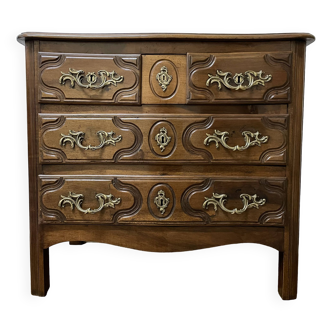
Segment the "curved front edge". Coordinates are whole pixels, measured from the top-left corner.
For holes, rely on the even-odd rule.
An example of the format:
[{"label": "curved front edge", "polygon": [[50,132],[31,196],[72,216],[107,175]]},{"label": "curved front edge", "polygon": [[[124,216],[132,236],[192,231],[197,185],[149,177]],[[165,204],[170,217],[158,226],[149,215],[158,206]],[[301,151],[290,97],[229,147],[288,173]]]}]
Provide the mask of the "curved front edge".
[{"label": "curved front edge", "polygon": [[283,227],[219,227],[215,226],[207,227],[172,227],[138,226],[87,225],[63,225],[59,227],[56,225],[42,225],[43,233],[43,247],[47,248],[58,243],[70,241],[81,241],[105,243],[138,250],[154,252],[177,252],[194,250],[214,247],[224,245],[242,243],[253,243],[265,245],[273,248],[279,251],[283,251],[284,233]]}]

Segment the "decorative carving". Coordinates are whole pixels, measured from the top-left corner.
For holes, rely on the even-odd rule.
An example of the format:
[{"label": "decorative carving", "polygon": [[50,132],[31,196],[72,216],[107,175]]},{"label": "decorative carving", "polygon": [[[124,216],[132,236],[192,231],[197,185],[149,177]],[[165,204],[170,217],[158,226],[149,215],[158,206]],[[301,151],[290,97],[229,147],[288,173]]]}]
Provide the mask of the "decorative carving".
[{"label": "decorative carving", "polygon": [[201,102],[203,100],[213,100],[214,97],[212,92],[206,88],[201,88],[194,85],[192,79],[192,75],[198,70],[208,68],[212,66],[216,60],[215,56],[211,55],[203,58],[195,54],[188,54],[189,75],[189,79],[188,81],[190,89],[189,90],[189,101],[197,102]]},{"label": "decorative carving", "polygon": [[261,215],[258,221],[261,224],[274,224],[279,225],[284,223],[286,208],[286,193],[287,181],[280,182],[270,183],[270,181],[264,179],[259,181],[260,184],[264,186],[267,192],[271,195],[277,195],[280,199],[282,201],[281,205],[277,210],[273,211],[267,211]]},{"label": "decorative carving", "polygon": [[64,162],[67,158],[65,153],[61,150],[60,149],[52,148],[47,146],[44,141],[43,136],[47,131],[52,130],[58,129],[62,127],[66,120],[64,116],[61,116],[55,120],[49,121],[44,123],[41,128],[41,133],[40,135],[42,139],[40,141],[40,161],[43,161],[43,154],[46,154],[56,159],[60,162]]},{"label": "decorative carving", "polygon": [[[45,142],[48,131],[58,129],[65,123],[66,119],[63,115],[60,118],[44,123],[41,128],[40,137],[40,160],[42,163],[59,162],[77,163],[78,159],[76,158],[67,160],[67,157],[63,149],[46,146]],[[124,122],[117,117],[111,118],[110,119],[116,127],[129,133],[133,135],[135,140],[132,146],[120,149],[117,146],[115,153],[111,155],[107,160],[108,163],[121,161],[122,157],[129,156],[139,152],[143,139],[143,134],[137,126],[131,123]],[[67,135],[72,148],[73,144],[77,144],[76,139],[80,142],[83,150],[95,150],[96,148],[100,148],[104,141],[104,146],[111,144],[114,145],[111,142],[107,143],[108,140],[114,140],[115,143],[122,141],[123,137],[120,135],[116,137],[110,133],[102,132],[97,133],[101,140],[101,144],[96,147],[90,145],[86,146],[82,145],[82,135],[80,135],[74,139],[74,137]],[[93,155],[90,158],[86,155],[83,160],[92,159]],[[43,118],[45,116],[41,116],[42,119],[47,119],[47,117]],[[46,158],[43,158],[43,154],[45,154]],[[140,159],[139,154],[136,159]],[[53,144],[57,144],[55,140]],[[106,136],[107,134],[111,135]]]},{"label": "decorative carving", "polygon": [[167,129],[164,127],[163,126],[160,130],[160,131],[155,137],[155,141],[156,139],[157,144],[160,148],[161,152],[163,152],[164,151],[166,146],[168,145],[171,140],[171,137],[167,136]]},{"label": "decorative carving", "polygon": [[257,195],[241,194],[240,197],[242,200],[243,204],[243,208],[239,209],[235,208],[231,210],[227,209],[224,205],[227,201],[227,195],[225,194],[221,194],[213,193],[213,195],[211,198],[205,197],[205,200],[203,204],[203,208],[208,209],[209,204],[210,205],[214,205],[214,210],[217,211],[218,206],[222,210],[228,213],[233,214],[240,214],[244,213],[247,209],[254,208],[258,209],[260,205],[261,206],[265,204],[266,200],[264,199],[257,200]]},{"label": "decorative carving", "polygon": [[105,70],[98,70],[98,74],[101,80],[101,82],[97,85],[98,76],[93,72],[88,72],[85,76],[85,78],[88,84],[83,84],[84,77],[84,70],[77,70],[69,68],[69,73],[61,72],[62,76],[59,79],[59,83],[64,85],[68,79],[70,81],[71,87],[75,88],[75,82],[81,87],[85,88],[98,89],[113,84],[111,85],[117,86],[117,84],[123,82],[124,78],[123,76],[115,77],[116,73],[114,71],[108,72]]},{"label": "decorative carving", "polygon": [[133,155],[139,152],[143,142],[143,135],[141,131],[138,126],[137,126],[132,123],[122,121],[119,117],[115,116],[113,120],[114,125],[120,129],[124,130],[128,130],[134,134],[135,138],[135,140],[132,146],[128,148],[121,149],[119,150],[115,153],[113,158],[115,162],[117,162],[121,161],[124,157]]},{"label": "decorative carving", "polygon": [[[227,209],[226,204],[227,195],[223,194],[213,193],[211,197],[203,197],[203,193],[207,191],[213,186],[216,188],[228,187],[234,194],[233,185],[231,181],[220,178],[208,179],[199,184],[194,184],[186,189],[181,198],[181,202],[182,210],[187,214],[193,217],[200,217],[203,223],[224,224],[263,224],[280,225],[284,223],[286,207],[286,180],[272,179],[267,180],[263,179],[257,181],[253,180],[248,181],[244,179],[240,181],[242,187],[252,188],[259,193],[259,195],[265,197],[260,199],[257,194],[253,195],[244,194],[240,195],[244,206],[241,208]],[[256,216],[253,220],[249,215],[243,219],[239,216],[247,210],[254,207],[257,208],[263,206],[261,214],[253,212]],[[204,211],[212,204],[215,212],[219,208],[229,214],[229,216],[224,216],[210,215]],[[203,202],[202,209],[194,209],[190,204],[194,201],[199,204],[199,201]],[[278,208],[275,210],[271,210],[272,206]],[[193,194],[195,197],[192,201]],[[215,190],[219,191],[220,189]]]},{"label": "decorative carving", "polygon": [[[136,104],[140,103],[140,91],[139,87],[140,81],[141,63],[139,55],[123,56],[109,55],[82,55],[61,53],[45,53],[41,52],[39,59],[40,66],[39,73],[39,100],[45,102],[69,102],[90,103],[92,99],[95,103]],[[89,65],[95,61],[102,64],[102,66],[114,68],[114,71],[108,72],[105,70],[96,71],[85,75],[83,71],[77,70],[72,68],[91,66]],[[75,90],[76,85],[84,87]],[[125,77],[120,76],[125,71]],[[67,72],[68,68],[73,72]],[[60,71],[62,75],[59,80]],[[60,81],[63,84],[55,83]],[[64,85],[69,87],[64,89]],[[120,72],[119,76],[115,74]],[[85,90],[94,90],[89,92]],[[68,85],[65,83],[69,81]]]},{"label": "decorative carving", "polygon": [[[255,162],[281,164],[285,164],[286,160],[287,135],[288,133],[287,127],[288,115],[280,115],[276,116],[266,116],[251,118],[246,116],[238,118],[237,121],[240,124],[234,122],[237,131],[241,128],[251,130],[243,130],[242,133],[245,144],[233,146],[229,143],[230,133],[212,129],[214,133],[207,133],[204,140],[205,130],[213,126],[220,126],[220,124],[227,123],[227,126],[232,126],[233,121],[219,116],[210,117],[201,122],[196,122],[189,125],[184,131],[182,139],[183,146],[189,153],[199,155],[203,157],[205,161],[214,163],[235,158],[237,161],[242,160],[244,163]],[[204,148],[199,148],[207,146],[215,141],[216,149],[221,145],[226,149],[233,151],[244,151],[252,146],[263,146],[252,153],[249,159],[240,153],[223,154],[219,154],[211,149]],[[266,132],[267,135],[262,136],[260,132]],[[266,142],[267,144],[263,147]]]},{"label": "decorative carving", "polygon": [[[235,54],[234,59],[229,55],[216,55],[204,56],[201,54],[188,54],[188,71],[189,75],[188,82],[189,89],[188,94],[188,103],[217,103],[256,102],[264,101],[267,102],[290,102],[290,94],[291,60],[292,56],[292,52],[278,52],[269,54],[259,53],[253,55],[242,53]],[[225,72],[218,69],[224,66],[239,66],[241,59],[249,66],[260,66],[261,70],[256,72],[251,70],[233,75],[231,72]],[[210,88],[212,84],[217,84],[218,90]],[[241,91],[241,93],[232,95],[235,91]],[[256,86],[261,88],[253,88]],[[207,78],[206,82],[204,77]]]},{"label": "decorative carving", "polygon": [[168,70],[166,66],[163,66],[160,71],[156,76],[156,78],[159,84],[164,92],[167,90],[167,86],[169,85],[172,80],[172,76],[168,74]]},{"label": "decorative carving", "polygon": [[282,145],[278,147],[269,149],[263,152],[260,157],[260,161],[263,163],[275,163],[279,162],[284,163],[286,162],[287,153],[286,152],[287,143],[288,129],[287,131],[288,125],[288,115],[284,118],[273,118],[263,117],[262,122],[265,127],[272,129],[277,130],[282,133],[284,139]]},{"label": "decorative carving", "polygon": [[128,192],[132,195],[134,199],[134,203],[131,207],[127,209],[123,209],[116,212],[113,217],[113,221],[116,223],[120,221],[120,219],[128,217],[131,217],[137,214],[140,210],[142,206],[143,200],[142,196],[139,190],[134,186],[130,184],[127,184],[122,182],[116,178],[112,179],[112,183],[115,189],[122,192]]},{"label": "decorative carving", "polygon": [[270,54],[266,54],[263,59],[271,66],[280,66],[285,70],[287,74],[287,78],[286,82],[282,85],[278,87],[274,87],[265,92],[264,99],[267,100],[285,100],[290,101],[290,81],[291,71],[292,53],[289,53],[282,57],[279,55],[280,58],[276,58]]},{"label": "decorative carving", "polygon": [[116,92],[114,96],[115,103],[129,103],[136,104],[140,103],[140,91],[139,87],[140,81],[140,57],[123,57],[115,56],[113,60],[118,67],[131,72],[135,77],[135,82],[133,86],[129,89],[121,89]]},{"label": "decorative carving", "polygon": [[[43,202],[43,198],[45,193],[55,191],[61,189],[65,182],[64,178],[60,177],[53,182],[52,183],[48,183],[42,186],[40,190],[40,221],[42,222],[46,222],[43,220],[43,216],[50,218],[55,218],[55,222],[65,222],[66,218],[64,214],[60,211],[56,209],[51,209],[46,207]],[[52,221],[47,220],[47,223],[52,223]]]},{"label": "decorative carving", "polygon": [[213,122],[213,117],[209,117],[204,120],[200,122],[196,122],[194,123],[189,125],[185,130],[183,134],[183,147],[190,153],[199,155],[203,157],[206,161],[210,161],[213,159],[211,153],[205,149],[196,148],[192,143],[191,140],[192,134],[197,130],[203,129],[207,129],[211,126]]},{"label": "decorative carving", "polygon": [[159,190],[158,193],[157,197],[154,198],[154,202],[159,209],[161,214],[164,214],[166,209],[168,205],[170,200],[165,196],[165,192],[163,190]]},{"label": "decorative carving", "polygon": [[[249,131],[243,131],[242,133],[242,137],[243,135],[245,141],[245,145],[241,146],[237,145],[233,147],[229,146],[226,142],[227,141],[229,137],[228,138],[229,133],[227,132],[222,132],[216,129],[213,135],[207,134],[206,133],[207,137],[204,141],[204,145],[209,145],[212,140],[216,143],[216,148],[219,148],[219,143],[225,148],[234,151],[238,150],[239,151],[243,151],[247,149],[251,146],[261,146],[262,143],[266,143],[268,140],[268,136],[266,136],[258,137],[261,135],[258,131],[254,133],[253,133]],[[253,142],[250,138],[254,138]]]},{"label": "decorative carving", "polygon": [[[265,86],[265,82],[270,82],[273,76],[269,74],[264,77],[263,75],[263,71],[256,72],[251,70],[246,71],[244,74],[240,73],[236,73],[233,78],[233,83],[234,81],[235,86],[230,84],[232,74],[229,72],[224,72],[221,70],[216,70],[217,74],[215,75],[208,74],[209,78],[206,82],[206,86],[209,86],[210,84],[217,83],[218,85],[218,89],[221,90],[223,84],[227,88],[233,90],[247,90],[254,86],[259,85]],[[247,80],[248,84],[244,86],[245,79],[245,75]]]},{"label": "decorative carving", "polygon": [[[51,54],[45,53],[47,54],[41,54],[39,58],[40,70],[40,77],[44,71],[44,70],[61,67],[66,60],[66,56],[63,54]],[[49,100],[52,95],[52,101],[60,101],[66,98],[62,90],[56,86],[51,86],[45,83],[41,77],[40,81],[39,100]],[[53,59],[50,61],[50,57]]]},{"label": "decorative carving", "polygon": [[84,146],[82,145],[85,135],[85,133],[80,131],[80,132],[69,130],[69,135],[67,135],[61,134],[62,138],[60,140],[60,146],[65,146],[68,141],[73,149],[74,148],[76,143],[78,147],[79,147],[85,150],[95,150],[103,148],[105,146],[111,145],[115,146],[118,141],[119,143],[122,139],[122,136],[120,135],[117,137],[113,137],[114,133],[113,131],[109,132],[106,132],[101,130],[97,132],[98,138],[99,136],[100,144],[97,146],[90,146],[92,145]]},{"label": "decorative carving", "polygon": [[81,205],[82,205],[84,197],[84,195],[82,194],[77,194],[70,192],[69,192],[68,196],[65,196],[61,195],[61,199],[58,204],[58,206],[63,208],[68,203],[73,211],[74,206],[81,212],[85,214],[94,214],[100,211],[104,208],[108,207],[115,208],[115,205],[120,204],[121,199],[120,198],[116,198],[111,194],[107,195],[100,193],[96,194],[95,198],[96,197],[99,203],[99,207],[96,209],[83,209]]},{"label": "decorative carving", "polygon": [[208,178],[201,183],[192,185],[186,189],[181,198],[181,202],[182,210],[187,214],[193,217],[200,218],[201,218],[204,223],[210,223],[211,221],[210,215],[201,210],[197,210],[192,208],[189,202],[190,197],[195,193],[198,192],[202,192],[207,190],[211,187],[212,183],[212,180]]}]

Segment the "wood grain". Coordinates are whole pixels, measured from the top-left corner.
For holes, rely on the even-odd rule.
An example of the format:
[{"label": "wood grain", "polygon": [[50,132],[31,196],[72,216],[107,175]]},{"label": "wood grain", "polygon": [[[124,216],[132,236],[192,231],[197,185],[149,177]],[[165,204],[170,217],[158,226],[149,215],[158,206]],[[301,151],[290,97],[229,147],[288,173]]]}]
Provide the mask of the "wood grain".
[{"label": "wood grain", "polygon": [[[291,52],[277,53],[257,53],[253,52],[247,53],[242,53],[219,54],[199,53],[188,53],[188,78],[189,82],[188,103],[239,103],[281,102],[286,103],[290,102],[290,68],[292,55]],[[245,90],[235,90],[227,88],[222,83],[219,88],[217,83],[212,83],[208,84],[209,75],[216,76],[217,71],[230,72],[229,76],[231,81],[230,85],[236,86],[232,81],[232,77],[236,74],[243,74],[245,87],[249,84],[245,74],[248,71],[260,72],[262,69],[264,78],[267,75],[271,75],[272,79],[262,85],[257,85]]]},{"label": "wood grain", "polygon": [[283,228],[281,227],[217,227],[209,228],[193,227],[181,227],[181,231],[176,227],[156,227],[124,226],[120,227],[108,225],[64,225],[60,227],[56,225],[43,225],[42,229],[43,239],[43,246],[47,248],[58,243],[70,241],[80,241],[106,243],[133,249],[156,252],[175,252],[193,250],[208,248],[224,245],[240,243],[256,243],[268,246],[280,251],[283,243]]},{"label": "wood grain", "polygon": [[[142,55],[142,104],[185,104],[186,102],[187,70],[186,55],[157,55]],[[161,72],[162,67],[166,67],[168,73],[172,78],[172,79],[164,92],[156,78],[157,74]]]},{"label": "wood grain", "polygon": [[[39,101],[46,102],[96,103],[103,103],[101,102],[113,103],[140,104],[140,55],[131,54],[123,55],[105,55],[99,54],[91,55],[72,53],[45,53],[41,52],[39,55],[39,69],[40,73],[39,94]],[[72,86],[70,81],[59,82],[60,78],[63,74],[70,74],[71,69],[83,71],[81,83],[86,86],[88,86],[86,75],[92,73],[96,75],[97,80],[94,86],[101,85],[101,78],[98,72],[103,70],[114,74],[114,78],[118,79],[122,77],[122,81],[96,89],[82,87],[74,80]],[[110,80],[113,77],[107,77],[106,80]]]},{"label": "wood grain", "polygon": [[[133,117],[128,116],[96,115],[90,116],[81,114],[75,115],[59,114],[55,115],[39,115],[40,131],[40,163],[47,163],[129,163],[133,164],[144,163],[178,163],[182,165],[190,163],[203,163],[260,164],[267,164],[282,165],[286,164],[288,133],[288,115],[263,116],[259,115],[241,116],[224,116],[208,114],[199,116],[191,116],[180,114],[176,116],[140,115]],[[60,139],[65,135],[69,135],[69,131],[81,131],[85,133],[83,145],[99,146],[100,140],[97,134],[101,129],[107,132],[114,131],[114,137],[121,135],[121,140],[114,145],[108,145],[96,150],[86,150],[77,146],[72,147],[70,143],[60,145]],[[227,142],[231,146],[245,146],[243,132],[248,131],[253,133],[260,132],[260,137],[267,136],[269,140],[260,146],[252,146],[242,151],[232,151],[213,141],[207,144],[203,144],[208,135],[212,136],[216,130],[229,133]],[[163,127],[171,141],[161,150],[155,138]]]},{"label": "wood grain", "polygon": [[[136,177],[116,178],[104,176],[95,176],[85,177],[75,175],[71,176],[67,175],[60,178],[44,176],[40,176],[40,223],[56,223],[61,224],[80,223],[97,224],[95,223],[146,225],[174,225],[178,226],[204,224],[219,225],[283,225],[285,216],[285,192],[286,186],[285,179],[233,178],[195,178],[184,176],[180,178],[158,177]],[[227,194],[227,206],[232,209],[235,207],[242,208],[243,204],[240,194],[258,195],[259,199],[263,199],[267,202],[258,208],[249,209],[242,214],[230,214],[219,209],[215,212],[212,207],[202,208],[206,197],[212,197],[213,193]],[[109,194],[121,199],[120,203],[111,208],[106,208],[94,214],[84,214],[74,206],[72,210],[69,205],[60,208],[58,204],[63,196],[68,197],[69,193],[83,194],[82,209],[95,209],[100,205],[94,196],[98,193]],[[169,201],[165,210],[161,212],[154,200],[161,189]],[[209,185],[201,188],[201,182],[208,181]]]},{"label": "wood grain", "polygon": [[169,34],[151,33],[141,34],[129,33],[123,34],[119,33],[115,34],[106,33],[100,34],[88,33],[90,34],[56,33],[34,32],[21,33],[17,38],[20,43],[24,44],[25,40],[33,39],[44,40],[63,41],[67,40],[82,41],[86,41],[98,39],[100,41],[124,40],[128,42],[134,39],[141,41],[148,40],[157,40],[170,39],[173,41],[178,39],[182,40],[184,39],[193,41],[206,40],[221,41],[225,40],[234,41],[244,41],[253,40],[262,42],[263,41],[273,41],[273,42],[281,40],[305,40],[309,44],[315,40],[314,36],[308,33],[290,33],[268,34],[198,34],[190,33],[192,34],[175,33]]},{"label": "wood grain", "polygon": [[[278,290],[282,300],[296,299],[297,293],[301,149],[303,106],[305,47],[315,39],[311,34],[222,35],[184,34],[69,34],[23,33],[17,39],[26,46],[26,63],[28,119],[31,291],[32,295],[45,296],[49,287],[49,246],[66,241],[75,246],[88,242],[101,242],[141,250],[160,252],[184,251],[237,243],[256,243],[269,246],[279,251],[279,267]],[[213,74],[216,69],[236,73],[252,70],[272,74],[272,80],[250,90],[236,91],[219,90],[216,85],[206,86],[207,73]],[[99,91],[59,84],[59,73],[68,72],[69,67],[89,73],[104,69],[124,76],[124,83]],[[98,131],[112,132],[122,137],[115,144],[98,149],[72,147],[67,144],[60,146],[61,134],[68,135],[70,130],[84,132],[83,146],[99,146]],[[249,146],[245,151],[231,151],[223,146],[218,148],[212,139],[206,146],[203,141],[217,131],[227,132],[227,146],[242,146],[244,142],[243,132],[248,131],[268,136],[268,140],[259,146]],[[203,208],[203,202],[215,193],[228,195],[224,204],[229,210],[242,208],[241,194],[257,195],[266,201],[257,208],[250,208],[240,214],[233,214],[213,205]],[[160,66],[166,66],[173,78],[164,93],[154,78],[160,70]],[[87,213],[69,205],[59,206],[59,201],[72,193],[83,194],[80,206]],[[100,206],[99,193],[122,199],[112,206],[91,212]],[[171,139],[163,149],[157,144],[156,136],[165,131]]]}]

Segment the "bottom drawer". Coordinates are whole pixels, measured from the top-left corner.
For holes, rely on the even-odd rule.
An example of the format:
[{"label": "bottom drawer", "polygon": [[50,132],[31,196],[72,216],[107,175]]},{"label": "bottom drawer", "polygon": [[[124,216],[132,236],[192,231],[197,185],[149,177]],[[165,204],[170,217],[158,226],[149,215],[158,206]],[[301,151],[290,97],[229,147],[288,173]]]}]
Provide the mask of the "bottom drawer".
[{"label": "bottom drawer", "polygon": [[262,225],[283,225],[285,216],[286,203],[286,178],[255,178],[247,177],[243,178],[219,177],[206,178],[190,177],[175,178],[170,176],[158,177],[149,176],[145,177],[79,176],[74,175],[59,177],[40,175],[40,199],[39,203],[40,223],[98,223],[140,225],[213,225],[227,224]]}]

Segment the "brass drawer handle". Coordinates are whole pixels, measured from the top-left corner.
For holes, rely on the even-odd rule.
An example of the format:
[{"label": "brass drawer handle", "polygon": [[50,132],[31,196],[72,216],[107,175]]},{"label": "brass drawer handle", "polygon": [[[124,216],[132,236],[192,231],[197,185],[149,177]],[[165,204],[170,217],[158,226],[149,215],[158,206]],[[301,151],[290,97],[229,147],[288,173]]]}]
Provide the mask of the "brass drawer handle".
[{"label": "brass drawer handle", "polygon": [[207,209],[210,204],[214,205],[214,210],[217,211],[218,206],[222,210],[231,214],[240,214],[244,213],[247,209],[254,208],[258,208],[266,203],[266,199],[262,199],[258,200],[257,201],[258,197],[257,195],[241,194],[240,197],[242,200],[244,206],[240,209],[235,208],[231,210],[227,209],[224,205],[227,201],[227,195],[225,194],[221,194],[213,193],[213,196],[210,198],[205,197],[205,200],[203,204],[203,208]]},{"label": "brass drawer handle", "polygon": [[75,88],[75,82],[81,87],[86,88],[97,89],[102,88],[111,84],[115,86],[119,83],[123,82],[124,78],[123,76],[115,77],[116,74],[115,71],[109,72],[105,70],[99,70],[97,74],[101,77],[101,82],[97,85],[98,76],[93,72],[89,72],[85,76],[85,78],[88,84],[83,84],[84,77],[84,70],[77,70],[69,68],[69,73],[65,73],[61,72],[62,76],[59,79],[59,83],[64,85],[68,79],[70,81],[71,87]]},{"label": "brass drawer handle", "polygon": [[60,146],[65,146],[68,141],[70,143],[72,148],[74,148],[76,143],[78,147],[79,147],[85,150],[96,150],[108,145],[113,145],[114,147],[116,143],[121,141],[123,136],[119,135],[118,137],[113,137],[114,133],[113,131],[109,132],[102,131],[102,130],[97,132],[97,136],[98,135],[100,140],[100,144],[97,146],[90,146],[92,145],[84,146],[82,145],[83,139],[84,141],[85,133],[83,132],[78,132],[70,130],[68,135],[61,134],[62,138],[60,140]]},{"label": "brass drawer handle", "polygon": [[[242,133],[242,137],[243,135],[245,141],[245,145],[241,146],[237,145],[233,147],[229,146],[226,142],[227,141],[229,137],[228,138],[229,133],[227,132],[222,132],[216,129],[213,135],[207,134],[205,135],[209,136],[204,140],[204,145],[209,145],[210,142],[213,141],[216,143],[216,148],[220,147],[219,146],[219,143],[224,147],[233,151],[242,151],[247,149],[251,146],[258,145],[256,146],[261,146],[262,143],[266,143],[267,142],[269,137],[265,136],[259,137],[260,133],[259,132],[253,133],[249,131],[243,131]],[[251,141],[251,138],[255,139]]]},{"label": "brass drawer handle", "polygon": [[75,205],[80,212],[82,212],[85,214],[94,214],[100,211],[104,208],[108,207],[115,208],[115,205],[120,203],[121,202],[121,198],[116,198],[111,194],[107,195],[100,193],[96,194],[95,198],[96,197],[100,205],[97,209],[91,209],[89,208],[85,210],[81,206],[83,202],[84,196],[83,194],[76,194],[71,192],[70,191],[68,196],[65,196],[61,195],[61,199],[58,204],[58,206],[63,208],[66,204],[70,204],[72,211]]},{"label": "brass drawer handle", "polygon": [[[210,84],[217,83],[218,85],[218,89],[221,90],[223,84],[227,89],[238,90],[247,90],[254,86],[259,85],[265,86],[265,82],[271,81],[273,75],[268,74],[263,78],[263,71],[256,72],[251,70],[246,71],[244,74],[240,73],[236,73],[233,78],[230,76],[234,75],[230,72],[224,72],[221,70],[217,70],[215,75],[208,74],[209,78],[206,82],[206,86],[209,86]],[[248,85],[242,85],[245,81],[245,76],[248,82]],[[230,84],[231,79],[236,86]],[[258,77],[258,79],[254,78]]]}]

